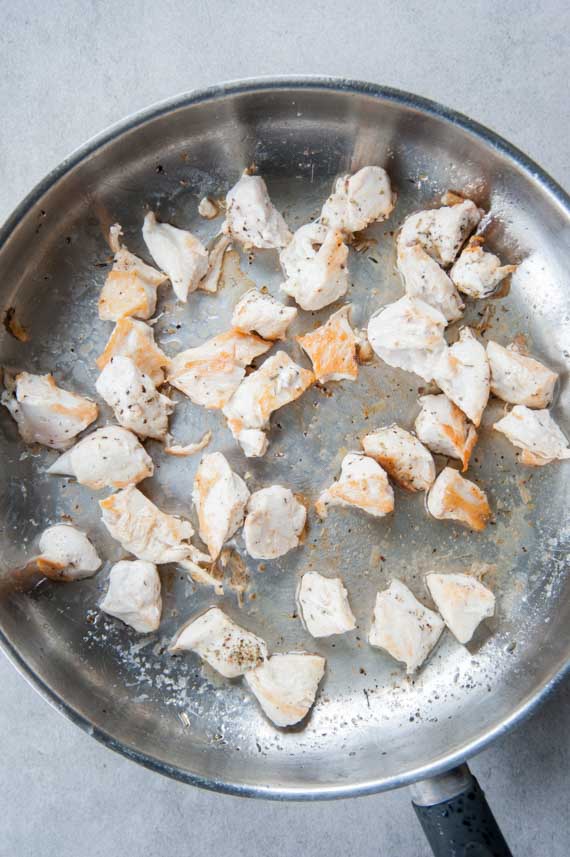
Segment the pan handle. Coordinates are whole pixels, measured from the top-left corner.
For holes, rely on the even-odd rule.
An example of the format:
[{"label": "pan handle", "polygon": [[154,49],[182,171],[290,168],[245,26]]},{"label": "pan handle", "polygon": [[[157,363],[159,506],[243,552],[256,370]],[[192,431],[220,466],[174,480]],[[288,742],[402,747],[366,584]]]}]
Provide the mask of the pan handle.
[{"label": "pan handle", "polygon": [[513,857],[511,852],[498,826],[482,790],[465,763],[444,774],[411,785],[413,807],[429,842],[435,857]]}]

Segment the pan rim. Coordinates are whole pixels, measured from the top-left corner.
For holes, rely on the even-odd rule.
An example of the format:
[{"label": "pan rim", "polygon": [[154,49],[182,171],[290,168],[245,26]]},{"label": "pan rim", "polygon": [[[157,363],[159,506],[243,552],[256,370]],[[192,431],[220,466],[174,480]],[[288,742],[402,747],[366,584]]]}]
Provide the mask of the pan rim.
[{"label": "pan rim", "polygon": [[[33,206],[59,181],[92,154],[118,137],[176,109],[240,94],[288,90],[322,90],[365,96],[412,108],[461,128],[505,156],[533,178],[570,220],[570,196],[552,177],[519,149],[485,126],[432,100],[397,89],[357,80],[315,75],[288,76],[284,75],[248,78],[230,81],[206,88],[188,91],[160,101],[113,124],[78,147],[28,193],[0,228],[0,250]],[[92,724],[90,720],[56,693],[35,673],[0,629],[0,647],[18,671],[46,701],[75,724],[107,747],[155,772],[198,787],[231,795],[279,800],[321,800],[363,796],[400,787],[443,772],[473,756],[534,712],[570,670],[570,659],[557,663],[551,672],[506,719],[454,752],[448,753],[435,762],[392,776],[338,786],[303,786],[286,788],[205,777],[166,763],[155,757],[134,749]]]}]

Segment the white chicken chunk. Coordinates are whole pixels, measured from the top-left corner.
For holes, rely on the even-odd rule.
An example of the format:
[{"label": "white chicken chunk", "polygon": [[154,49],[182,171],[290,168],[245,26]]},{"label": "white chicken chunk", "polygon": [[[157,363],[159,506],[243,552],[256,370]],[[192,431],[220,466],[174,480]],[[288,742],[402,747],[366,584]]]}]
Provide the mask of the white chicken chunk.
[{"label": "white chicken chunk", "polygon": [[481,220],[482,212],[470,199],[451,206],[445,206],[435,209],[421,211],[408,217],[404,222],[397,240],[398,254],[405,246],[412,246],[418,243],[442,266],[447,267],[453,263],[465,242]]},{"label": "white chicken chunk", "polygon": [[130,358],[140,371],[148,375],[156,386],[160,386],[164,381],[164,368],[170,363],[169,359],[155,343],[153,328],[144,322],[129,318],[120,318],[116,324],[103,352],[96,361],[98,368],[102,371],[114,357],[120,356]]},{"label": "white chicken chunk", "polygon": [[130,561],[124,560],[117,563],[111,568],[107,593],[99,605],[102,611],[119,619],[139,633],[150,633],[157,630],[160,624],[162,608],[161,589],[161,582],[155,563],[141,560]]},{"label": "white chicken chunk", "polygon": [[349,283],[347,263],[348,255],[348,248],[343,239],[343,234],[338,230],[329,230],[320,223],[314,222],[299,228],[294,234],[291,241],[280,254],[281,266],[286,278],[281,289],[295,300],[305,311],[316,311],[336,301],[347,292]]},{"label": "white chicken chunk", "polygon": [[474,483],[464,478],[454,469],[446,467],[436,479],[427,497],[427,509],[433,517],[442,520],[454,520],[468,526],[475,531],[483,531],[491,518],[491,510],[485,492]]},{"label": "white chicken chunk", "polygon": [[319,382],[324,383],[346,379],[355,380],[358,374],[358,366],[356,357],[357,347],[357,339],[350,325],[350,312],[351,308],[348,304],[332,314],[326,322],[315,330],[297,338],[298,342],[311,360],[315,376]]},{"label": "white chicken chunk", "polygon": [[42,534],[39,541],[40,555],[35,558],[35,564],[39,572],[50,579],[67,582],[92,577],[103,563],[93,545],[84,533],[71,525],[56,525],[46,529]]},{"label": "white chicken chunk", "polygon": [[2,394],[1,403],[6,407],[17,424],[20,435],[27,444],[37,443],[53,448],[62,450],[71,447],[74,438],[98,417],[98,406],[89,399],[67,391],[57,386],[52,374],[38,375],[22,372],[13,377],[5,374],[5,390]]},{"label": "white chicken chunk", "polygon": [[220,215],[220,207],[217,201],[205,195],[199,202],[198,207],[198,214],[205,219],[209,220],[214,219]]},{"label": "white chicken chunk", "polygon": [[433,452],[450,457],[460,459],[463,471],[467,470],[472,453],[478,438],[477,433],[473,425],[469,423],[463,412],[443,394],[420,396],[419,403],[422,408],[415,422],[415,427],[418,438]]},{"label": "white chicken chunk", "polygon": [[187,572],[192,581],[200,585],[209,586],[213,588],[216,595],[224,595],[224,570],[217,565],[212,563],[208,555],[209,564],[205,568],[200,566],[193,560],[183,561],[181,564]]},{"label": "white chicken chunk", "polygon": [[263,559],[274,559],[297,547],[306,522],[306,510],[290,490],[277,484],[254,492],[251,496],[248,503],[244,527],[244,537],[247,552],[254,558]]},{"label": "white chicken chunk", "polygon": [[174,653],[189,651],[195,652],[215,670],[223,676],[229,678],[236,678],[261,665],[267,659],[267,647],[265,642],[259,637],[238,625],[219,608],[213,606],[203,614],[182,627],[175,637],[169,649]]},{"label": "white chicken chunk", "polygon": [[396,660],[405,663],[407,673],[412,674],[417,671],[432,651],[439,639],[444,628],[444,622],[436,612],[430,610],[417,600],[407,586],[395,578],[386,590],[377,593],[373,619],[368,638],[370,645],[383,649]]},{"label": "white chicken chunk", "polygon": [[191,556],[192,550],[188,542],[194,533],[190,522],[163,512],[135,487],[130,486],[100,501],[103,522],[111,535],[122,545],[124,549],[140,559],[158,564],[183,561]]},{"label": "white chicken chunk", "polygon": [[487,298],[495,292],[502,281],[516,270],[517,265],[508,265],[502,266],[500,260],[497,256],[482,249],[483,238],[479,236],[473,236],[451,269],[450,274],[451,279],[459,291],[475,299]]},{"label": "white chicken chunk", "polygon": [[406,293],[409,297],[419,298],[442,313],[448,322],[461,318],[464,306],[454,284],[448,275],[433,257],[428,254],[420,243],[407,246],[399,247],[397,265],[404,281]]},{"label": "white chicken chunk", "polygon": [[308,713],[314,703],[319,684],[324,674],[326,661],[323,657],[302,652],[284,654],[274,654],[260,666],[246,674],[245,681],[258,701],[266,716],[278,727],[288,727],[300,722]]},{"label": "white chicken chunk", "polygon": [[373,361],[374,356],[374,352],[369,342],[367,335],[367,331],[362,329],[355,329],[354,331],[356,339],[356,352],[357,362],[360,364],[367,364]]},{"label": "white chicken chunk", "polygon": [[115,254],[113,266],[107,277],[99,298],[98,309],[100,319],[114,321],[125,316],[135,316],[142,319],[148,319],[155,313],[158,287],[167,280],[166,275],[145,263],[120,244],[121,226],[116,224],[110,228],[110,240],[111,248]]},{"label": "white chicken chunk", "polygon": [[208,268],[206,274],[198,283],[198,289],[211,293],[217,292],[220,278],[223,269],[224,257],[231,245],[232,241],[231,237],[223,233],[219,233],[209,245],[208,250]]},{"label": "white chicken chunk", "polygon": [[97,392],[113,410],[115,418],[120,425],[140,436],[163,440],[166,436],[168,429],[168,417],[173,412],[175,405],[168,397],[158,392],[154,383],[150,377],[140,370],[131,358],[118,355],[111,358],[99,376],[95,384]]},{"label": "white chicken chunk", "polygon": [[344,458],[341,465],[341,473],[339,480],[335,482],[319,496],[315,506],[318,515],[324,519],[327,515],[329,506],[342,506],[359,508],[375,517],[382,517],[394,510],[394,495],[386,473],[382,467],[373,459],[360,453],[348,453]]},{"label": "white chicken chunk", "polygon": [[245,507],[250,496],[250,492],[242,478],[233,472],[224,455],[218,451],[202,457],[195,477],[192,496],[198,515],[200,537],[207,546],[213,561],[218,557],[224,544],[243,523]]},{"label": "white chicken chunk", "polygon": [[395,204],[395,196],[392,192],[389,176],[383,168],[376,166],[365,166],[352,175],[345,175],[336,180],[333,192],[324,204],[321,212],[320,221],[330,229],[338,229],[351,234],[362,230],[372,223],[385,220],[390,216]]},{"label": "white chicken chunk", "polygon": [[316,572],[307,572],[302,576],[297,592],[297,601],[300,614],[309,633],[315,638],[326,637],[351,631],[356,627],[356,621],[348,600],[348,594],[341,578],[327,578]]},{"label": "white chicken chunk", "polygon": [[208,253],[202,242],[191,233],[168,224],[158,222],[153,212],[149,212],[145,217],[142,232],[145,243],[156,264],[168,277],[179,301],[186,302],[189,294],[197,289],[201,279],[206,276],[208,269]]},{"label": "white chicken chunk", "polygon": [[164,445],[164,453],[177,457],[186,457],[194,455],[209,445],[212,439],[212,434],[211,430],[207,430],[199,440],[188,444],[182,445],[173,443],[173,438],[169,435],[167,439],[169,442]]},{"label": "white chicken chunk", "polygon": [[366,455],[376,460],[401,487],[414,492],[428,490],[435,480],[436,473],[434,460],[428,449],[411,433],[396,425],[392,425],[377,430],[368,434],[362,438],[362,445]]},{"label": "white chicken chunk", "polygon": [[448,321],[441,312],[421,300],[405,296],[397,301],[384,307],[370,318],[368,329],[368,339],[375,353],[389,365],[415,373],[427,381],[432,381],[436,364],[448,346],[443,335]]},{"label": "white chicken chunk", "polygon": [[250,289],[240,299],[234,309],[231,322],[232,326],[244,333],[255,333],[266,340],[280,340],[286,338],[287,329],[298,313],[296,308],[286,306],[267,294],[263,294],[256,289]]},{"label": "white chicken chunk", "polygon": [[231,329],[208,340],[199,346],[188,349],[175,356],[171,362],[168,378],[169,383],[185,394],[193,402],[209,409],[219,409],[227,404],[245,376],[245,368],[257,357],[263,354],[272,347],[272,343],[252,334]]},{"label": "white chicken chunk", "polygon": [[243,379],[233,396],[222,410],[228,421],[229,428],[246,453],[259,449],[266,450],[267,445],[261,437],[261,432],[268,428],[271,415],[274,411],[297,399],[314,381],[313,373],[296,364],[285,352],[278,352],[263,363],[261,367]]},{"label": "white chicken chunk", "polygon": [[257,429],[244,429],[239,432],[238,441],[245,456],[251,458],[264,456],[268,448],[268,439],[265,432]]},{"label": "white chicken chunk", "polygon": [[549,410],[533,410],[521,405],[516,405],[511,412],[494,424],[493,428],[506,436],[513,445],[522,449],[521,462],[526,465],[533,466],[543,466],[555,460],[570,459],[570,450],[567,439],[550,414]]},{"label": "white chicken chunk", "polygon": [[490,365],[492,394],[509,403],[539,409],[548,407],[553,398],[558,375],[538,361],[519,352],[514,344],[504,347],[493,341],[489,341],[487,345],[487,354]]},{"label": "white chicken chunk", "polygon": [[135,434],[124,428],[110,425],[96,430],[59,457],[46,471],[51,474],[73,476],[80,483],[94,490],[99,490],[106,487],[120,489],[137,483],[154,474],[154,464]]},{"label": "white chicken chunk", "polygon": [[490,368],[485,348],[476,338],[469,327],[462,329],[458,340],[443,353],[434,371],[434,380],[449,399],[478,427],[490,395]]},{"label": "white chicken chunk", "polygon": [[476,629],[483,620],[494,616],[495,606],[495,596],[489,589],[473,576],[459,573],[442,574],[431,572],[426,575],[426,583],[432,598],[446,625],[461,644],[465,644],[471,640]]},{"label": "white chicken chunk", "polygon": [[291,234],[282,216],[272,204],[264,181],[260,176],[248,175],[246,171],[226,196],[226,220],[223,228],[227,233],[247,246],[263,249],[279,249],[287,245],[291,239]]}]

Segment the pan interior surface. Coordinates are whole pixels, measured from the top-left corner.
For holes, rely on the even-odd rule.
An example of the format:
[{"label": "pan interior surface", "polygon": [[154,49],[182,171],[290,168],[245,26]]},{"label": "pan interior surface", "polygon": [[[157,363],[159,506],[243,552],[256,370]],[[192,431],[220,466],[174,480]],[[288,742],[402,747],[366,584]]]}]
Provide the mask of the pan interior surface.
[{"label": "pan interior surface", "polygon": [[[7,576],[34,554],[41,529],[64,518],[87,530],[107,564],[94,578],[68,585],[43,584],[27,595],[2,588],[0,626],[6,649],[53,700],[62,701],[73,718],[127,754],[181,779],[249,794],[312,797],[357,793],[394,786],[477,748],[507,725],[562,669],[569,655],[570,600],[567,567],[570,533],[567,511],[570,465],[562,463],[534,470],[521,467],[510,444],[490,428],[503,411],[502,402],[490,402],[468,475],[487,491],[495,515],[483,535],[428,518],[422,497],[395,489],[395,514],[378,521],[352,510],[333,509],[323,523],[311,512],[304,546],[264,565],[247,558],[250,581],[242,607],[230,585],[222,599],[191,583],[179,568],[162,566],[164,615],[159,634],[143,637],[97,610],[111,563],[125,555],[100,523],[97,500],[105,496],[44,472],[58,453],[25,447],[6,409],[0,413],[0,437],[4,474],[0,490],[2,574]],[[435,204],[448,188],[468,195],[494,214],[486,232],[489,248],[519,267],[506,298],[468,304],[464,320],[503,345],[522,335],[532,353],[562,374],[554,416],[567,429],[570,405],[566,377],[570,348],[569,325],[570,216],[563,202],[524,161],[450,116],[380,90],[314,84],[229,87],[204,98],[184,98],[112,133],[76,158],[25,209],[0,250],[1,303],[28,331],[30,340],[22,344],[2,328],[0,351],[3,368],[53,373],[63,387],[95,396],[96,363],[113,326],[97,318],[97,299],[111,262],[106,235],[111,223],[122,223],[126,247],[150,261],[141,237],[142,220],[149,207],[160,217],[210,240],[222,222],[201,219],[196,208],[202,195],[223,196],[245,167],[255,164],[292,230],[316,216],[336,176],[368,164],[386,166],[399,198],[391,220],[368,229],[369,247],[351,254],[349,300],[356,326],[364,326],[373,311],[404,293],[394,266],[394,234],[407,213]],[[418,378],[377,361],[360,369],[359,379],[312,388],[301,399],[274,415],[267,457],[248,461],[237,449],[218,412],[205,411],[178,394],[172,429],[178,443],[196,441],[208,427],[215,436],[207,451],[221,450],[252,489],[283,483],[311,502],[338,474],[341,459],[368,430],[395,422],[411,429],[425,384]],[[178,625],[214,602],[266,640],[271,651],[309,650],[327,657],[327,673],[313,712],[302,727],[278,731],[264,717],[242,683],[220,680],[194,656],[173,657],[165,650]],[[398,576],[428,605],[425,572],[471,570],[483,564],[497,595],[497,616],[467,649],[446,633],[425,668],[412,680],[390,657],[366,644],[376,591]],[[175,303],[169,286],[161,288],[155,336],[169,356],[227,327],[237,298],[254,283],[278,297],[281,278],[276,252],[260,250],[250,257],[232,251],[226,258],[219,294],[194,293],[186,306]],[[295,609],[295,591],[300,575],[309,569],[343,577],[358,622],[355,633],[315,641],[304,631]],[[163,509],[191,517],[191,488],[200,456],[172,459],[151,441],[146,444],[158,470],[141,488]],[[303,365],[309,364],[292,338],[315,327],[332,309],[300,313],[284,346]],[[102,404],[99,423],[110,421],[112,413]]]}]

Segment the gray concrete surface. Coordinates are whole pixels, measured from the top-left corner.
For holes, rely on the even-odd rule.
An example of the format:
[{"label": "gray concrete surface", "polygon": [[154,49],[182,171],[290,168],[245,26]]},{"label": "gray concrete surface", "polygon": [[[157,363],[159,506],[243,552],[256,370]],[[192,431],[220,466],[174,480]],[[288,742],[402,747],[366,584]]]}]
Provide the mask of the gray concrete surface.
[{"label": "gray concrete surface", "polygon": [[[0,0],[0,222],[34,183],[76,146],[111,122],[158,99],[225,79],[275,73],[324,73],[367,79],[414,91],[458,109],[498,131],[535,158],[564,185],[570,185],[570,150],[567,144],[570,11],[566,2],[419,2],[361,0],[352,7],[342,2],[280,3],[269,0],[220,0],[113,3],[58,0],[13,3]],[[5,660],[0,659],[0,856],[150,857],[177,854],[260,857],[275,853],[313,857],[422,857],[428,854],[404,791],[359,800],[315,805],[281,805],[246,801],[204,793],[158,777],[107,751],[53,712],[26,684]],[[472,767],[486,790],[516,855],[527,857],[566,857],[570,849],[569,782],[570,685],[566,682],[532,719],[474,760]]]}]

